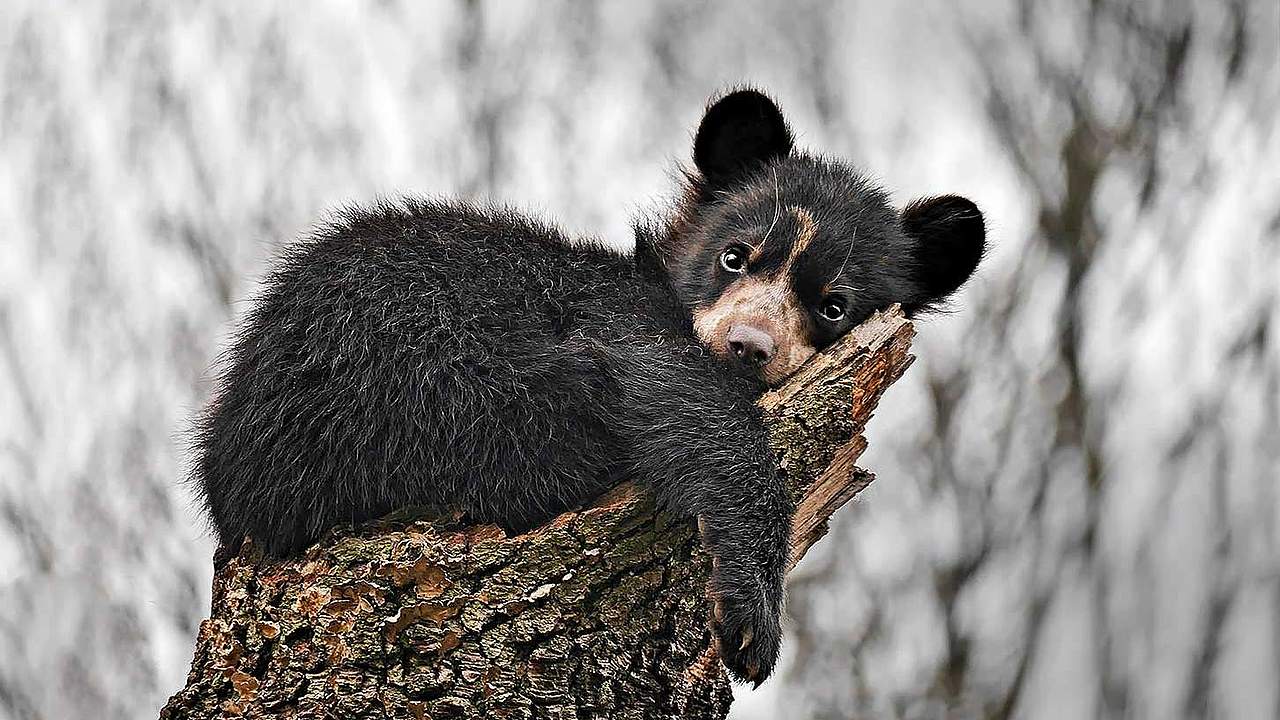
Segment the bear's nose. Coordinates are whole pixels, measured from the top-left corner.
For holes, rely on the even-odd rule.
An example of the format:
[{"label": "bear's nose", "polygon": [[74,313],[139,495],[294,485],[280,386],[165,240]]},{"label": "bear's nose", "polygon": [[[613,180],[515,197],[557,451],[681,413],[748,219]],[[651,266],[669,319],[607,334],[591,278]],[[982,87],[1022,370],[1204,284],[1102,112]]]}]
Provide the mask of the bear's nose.
[{"label": "bear's nose", "polygon": [[775,348],[774,338],[768,333],[758,328],[748,325],[735,325],[730,328],[727,337],[728,346],[734,355],[741,361],[749,366],[759,367],[767,364],[773,356]]}]

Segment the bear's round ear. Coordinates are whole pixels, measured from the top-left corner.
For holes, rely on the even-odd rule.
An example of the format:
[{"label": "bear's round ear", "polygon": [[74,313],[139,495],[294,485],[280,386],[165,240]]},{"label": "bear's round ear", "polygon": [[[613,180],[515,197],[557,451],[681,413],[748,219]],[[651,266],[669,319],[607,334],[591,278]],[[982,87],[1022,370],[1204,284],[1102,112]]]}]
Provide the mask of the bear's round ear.
[{"label": "bear's round ear", "polygon": [[709,107],[700,124],[694,144],[694,162],[710,186],[721,187],[731,183],[747,170],[791,152],[793,140],[783,117],[775,102],[756,90],[740,90],[724,96]]},{"label": "bear's round ear", "polygon": [[930,304],[942,300],[960,287],[974,272],[985,251],[985,229],[983,215],[974,203],[963,197],[949,195],[918,200],[907,206],[902,215],[903,228],[915,242],[916,275],[921,287],[921,299],[913,304],[913,309],[927,308]]}]

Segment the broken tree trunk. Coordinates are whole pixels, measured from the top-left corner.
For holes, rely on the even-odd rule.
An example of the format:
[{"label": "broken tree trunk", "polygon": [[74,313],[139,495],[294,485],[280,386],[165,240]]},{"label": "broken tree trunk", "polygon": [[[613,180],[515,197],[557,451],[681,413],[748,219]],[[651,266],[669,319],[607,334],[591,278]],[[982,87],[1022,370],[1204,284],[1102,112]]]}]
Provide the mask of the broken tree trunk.
[{"label": "broken tree trunk", "polygon": [[[610,492],[590,508],[566,513],[539,529],[512,538],[494,526],[464,527],[445,521],[391,521],[336,533],[294,561],[264,563],[249,542],[215,576],[211,617],[201,624],[186,686],[169,700],[160,718],[495,718],[725,718],[733,696],[706,626],[708,560],[691,525],[655,512],[649,498],[628,483]],[[866,445],[861,433],[881,395],[909,366],[913,327],[896,309],[878,314],[804,366],[793,378],[761,399],[775,447],[796,499],[791,566],[825,533],[830,515],[873,478],[854,464]]]}]

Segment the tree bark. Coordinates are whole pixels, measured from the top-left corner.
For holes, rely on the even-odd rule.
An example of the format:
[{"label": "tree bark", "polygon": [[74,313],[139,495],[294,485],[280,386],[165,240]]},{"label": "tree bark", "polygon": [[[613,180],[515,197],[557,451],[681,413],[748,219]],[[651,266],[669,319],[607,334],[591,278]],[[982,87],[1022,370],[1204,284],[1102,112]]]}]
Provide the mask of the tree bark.
[{"label": "tree bark", "polygon": [[[613,490],[589,508],[565,513],[539,529],[512,538],[494,526],[465,527],[452,520],[390,520],[335,533],[296,560],[265,563],[249,541],[214,577],[211,617],[201,623],[188,682],[161,711],[162,720],[184,718],[524,718],[725,718],[732,695],[706,623],[708,606],[704,589],[710,567],[693,526],[655,511],[647,495],[628,483]],[[871,481],[872,475],[854,465],[866,444],[861,434],[883,391],[909,367],[912,326],[896,308],[872,318],[804,366],[791,380],[759,400],[797,505],[792,538],[791,566],[825,533],[830,515]]]}]

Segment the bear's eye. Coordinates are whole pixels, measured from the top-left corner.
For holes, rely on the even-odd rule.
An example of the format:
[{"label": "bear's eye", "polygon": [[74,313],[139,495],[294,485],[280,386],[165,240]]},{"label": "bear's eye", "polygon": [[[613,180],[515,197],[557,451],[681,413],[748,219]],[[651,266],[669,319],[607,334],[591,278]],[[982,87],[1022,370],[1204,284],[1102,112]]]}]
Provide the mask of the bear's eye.
[{"label": "bear's eye", "polygon": [[819,309],[820,315],[826,320],[830,322],[839,322],[845,318],[846,310],[844,302],[837,298],[827,298],[822,303]]},{"label": "bear's eye", "polygon": [[731,273],[738,274],[746,273],[748,256],[745,248],[741,246],[735,245],[729,247],[724,250],[720,257],[720,264],[723,269]]}]

